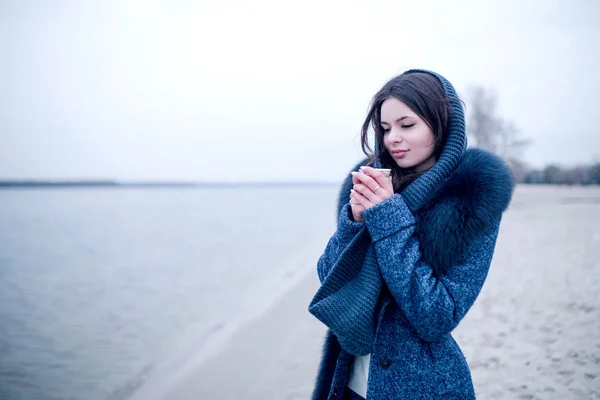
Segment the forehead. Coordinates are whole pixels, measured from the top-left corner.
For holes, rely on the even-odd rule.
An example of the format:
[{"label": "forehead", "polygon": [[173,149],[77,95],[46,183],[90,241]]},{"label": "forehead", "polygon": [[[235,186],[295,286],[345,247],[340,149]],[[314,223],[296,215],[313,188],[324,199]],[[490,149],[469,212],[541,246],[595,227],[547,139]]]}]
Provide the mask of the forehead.
[{"label": "forehead", "polygon": [[394,121],[399,118],[406,116],[415,117],[416,115],[405,103],[398,99],[394,97],[390,97],[383,102],[381,108],[381,120],[387,122]]}]

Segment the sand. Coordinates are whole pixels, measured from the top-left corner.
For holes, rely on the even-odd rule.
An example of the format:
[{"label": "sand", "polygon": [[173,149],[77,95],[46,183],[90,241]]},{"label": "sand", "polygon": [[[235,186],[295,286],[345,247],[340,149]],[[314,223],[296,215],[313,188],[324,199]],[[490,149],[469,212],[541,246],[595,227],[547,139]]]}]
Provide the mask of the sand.
[{"label": "sand", "polygon": [[[511,207],[504,217],[494,259],[488,279],[476,303],[453,334],[463,350],[471,368],[478,399],[600,399],[600,188],[518,187]],[[308,313],[307,307],[319,284],[316,272],[310,272],[291,290],[285,294],[265,313],[250,322],[232,336],[223,350],[181,380],[165,399],[309,399],[314,377],[317,368],[325,327]],[[309,254],[306,261],[309,272],[314,265],[314,254]]]}]

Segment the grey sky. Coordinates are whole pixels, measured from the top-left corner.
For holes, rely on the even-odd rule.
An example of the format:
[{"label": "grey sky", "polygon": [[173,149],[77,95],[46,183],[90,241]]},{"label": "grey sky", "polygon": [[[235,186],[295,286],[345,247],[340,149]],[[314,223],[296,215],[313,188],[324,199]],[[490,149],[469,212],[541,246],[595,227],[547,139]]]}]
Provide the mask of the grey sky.
[{"label": "grey sky", "polygon": [[428,68],[444,74],[463,95],[470,84],[481,84],[496,89],[504,117],[514,122],[534,143],[525,155],[532,165],[589,163],[600,156],[600,131],[597,120],[600,109],[600,23],[600,1],[367,1],[311,0],[291,3],[273,0],[231,1],[34,1],[0,1],[0,47],[3,61],[0,65],[0,178],[49,178],[112,177],[120,179],[265,180],[339,180],[360,156],[358,133],[370,99],[387,79],[411,67]]}]

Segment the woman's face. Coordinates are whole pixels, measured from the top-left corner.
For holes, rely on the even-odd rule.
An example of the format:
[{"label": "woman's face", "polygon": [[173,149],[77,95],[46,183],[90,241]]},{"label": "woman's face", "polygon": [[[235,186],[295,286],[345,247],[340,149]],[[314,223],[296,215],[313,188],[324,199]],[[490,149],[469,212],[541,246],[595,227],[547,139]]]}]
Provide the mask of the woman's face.
[{"label": "woman's face", "polygon": [[404,103],[396,98],[390,97],[382,103],[381,110],[381,123],[384,133],[384,145],[387,150],[398,166],[402,168],[410,168],[414,167],[416,171],[423,171],[432,167],[436,161],[434,156],[435,144],[435,138],[432,129],[414,112]]}]

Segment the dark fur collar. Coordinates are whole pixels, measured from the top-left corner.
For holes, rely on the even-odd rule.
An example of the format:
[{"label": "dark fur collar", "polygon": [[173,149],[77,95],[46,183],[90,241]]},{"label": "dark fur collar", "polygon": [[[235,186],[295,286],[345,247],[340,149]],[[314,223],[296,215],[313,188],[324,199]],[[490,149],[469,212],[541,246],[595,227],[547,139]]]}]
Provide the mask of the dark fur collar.
[{"label": "dark fur collar", "polygon": [[[416,213],[417,223],[416,235],[419,239],[424,259],[429,262],[436,273],[443,274],[449,266],[461,261],[469,245],[477,236],[500,220],[502,214],[507,208],[511,199],[514,185],[511,172],[506,163],[496,155],[481,149],[468,149],[463,155],[456,169],[440,188],[431,201]],[[338,216],[344,204],[348,203],[352,181],[350,174],[343,183],[338,199]],[[353,171],[366,164],[366,159],[354,167]]]}]

